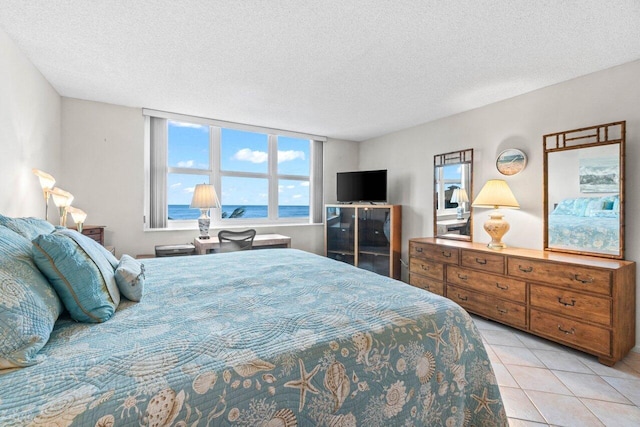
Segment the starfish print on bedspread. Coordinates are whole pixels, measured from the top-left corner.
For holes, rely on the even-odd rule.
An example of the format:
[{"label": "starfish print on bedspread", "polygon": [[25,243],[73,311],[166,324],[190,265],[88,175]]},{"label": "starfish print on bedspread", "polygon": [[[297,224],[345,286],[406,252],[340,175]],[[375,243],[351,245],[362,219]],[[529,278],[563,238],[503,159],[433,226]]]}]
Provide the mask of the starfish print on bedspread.
[{"label": "starfish print on bedspread", "polygon": [[300,395],[299,412],[301,412],[304,406],[306,397],[306,392],[308,391],[315,394],[319,394],[319,390],[311,384],[311,380],[318,371],[320,369],[320,365],[318,365],[309,373],[307,373],[302,359],[299,359],[300,371],[300,379],[296,380],[290,381],[284,384],[284,387],[295,388],[300,388]]},{"label": "starfish print on bedspread", "polygon": [[439,347],[440,343],[441,343],[446,346],[447,345],[445,341],[443,340],[442,335],[445,329],[445,328],[444,324],[441,329],[437,329],[437,324],[432,319],[432,323],[434,330],[434,332],[426,333],[427,336],[433,339],[434,339],[436,347],[435,351],[436,355],[439,353]]},{"label": "starfish print on bedspread", "polygon": [[487,395],[488,389],[485,387],[483,391],[482,396],[476,396],[475,394],[471,394],[471,397],[478,402],[478,405],[473,413],[477,413],[483,409],[483,408],[487,410],[487,412],[493,416],[493,412],[489,406],[491,404],[498,403],[498,399],[489,399]]}]

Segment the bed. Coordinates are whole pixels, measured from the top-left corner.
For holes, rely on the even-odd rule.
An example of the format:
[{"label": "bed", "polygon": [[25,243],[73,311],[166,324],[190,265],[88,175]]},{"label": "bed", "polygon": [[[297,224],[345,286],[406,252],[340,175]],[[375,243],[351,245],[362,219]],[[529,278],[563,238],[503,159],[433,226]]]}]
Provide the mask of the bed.
[{"label": "bed", "polygon": [[[46,344],[38,351],[38,362],[25,367],[0,370],[0,425],[51,426],[258,426],[387,426],[392,425],[507,426],[507,420],[495,376],[478,332],[468,313],[449,300],[408,285],[352,266],[294,249],[270,249],[221,254],[144,260],[144,295],[139,303],[122,298],[110,319],[101,323],[75,322],[65,312],[58,318]],[[3,300],[0,286],[0,308]]]},{"label": "bed", "polygon": [[548,238],[550,247],[582,251],[592,251],[607,254],[619,254],[620,246],[620,240],[619,201],[618,196],[606,196],[602,197],[586,197],[565,199],[557,205],[553,212],[548,217]]}]

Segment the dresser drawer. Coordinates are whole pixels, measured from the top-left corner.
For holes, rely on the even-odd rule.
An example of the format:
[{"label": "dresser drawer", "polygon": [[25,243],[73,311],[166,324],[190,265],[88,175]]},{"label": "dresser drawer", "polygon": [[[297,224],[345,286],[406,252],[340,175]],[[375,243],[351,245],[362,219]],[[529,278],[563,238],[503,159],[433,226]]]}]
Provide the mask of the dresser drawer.
[{"label": "dresser drawer", "polygon": [[432,261],[419,258],[410,258],[410,273],[417,273],[430,278],[435,279],[442,281],[444,280],[444,265],[440,263]]},{"label": "dresser drawer", "polygon": [[526,282],[517,280],[504,276],[495,275],[476,271],[469,269],[448,265],[446,268],[446,279],[448,283],[459,285],[475,291],[485,293],[516,302],[526,303]]},{"label": "dresser drawer", "polygon": [[412,273],[410,276],[410,284],[414,286],[428,291],[439,295],[444,296],[444,283],[441,281],[435,280],[416,274]]},{"label": "dresser drawer", "polygon": [[573,264],[560,264],[523,258],[513,257],[508,259],[508,274],[515,277],[522,278],[528,281],[534,281],[546,283],[553,283],[557,285],[564,285],[572,289],[602,294],[605,295],[611,295],[611,272],[606,270],[588,268]]},{"label": "dresser drawer", "polygon": [[500,274],[504,274],[505,268],[505,257],[501,255],[492,254],[476,251],[463,249],[461,252],[461,266],[469,267],[485,271]]},{"label": "dresser drawer", "polygon": [[549,310],[558,314],[569,316],[580,319],[583,318],[607,326],[611,325],[611,302],[608,298],[589,295],[584,294],[570,290],[565,290],[539,285],[532,284],[530,287],[530,305]]},{"label": "dresser drawer", "polygon": [[498,300],[491,296],[475,292],[462,288],[450,285],[447,285],[447,297],[460,305],[470,311],[510,325],[522,328],[526,328],[526,306],[507,301],[502,300]]},{"label": "dresser drawer", "polygon": [[604,355],[611,355],[611,334],[609,330],[595,326],[590,325],[574,320],[536,310],[537,309],[531,308],[530,331],[560,342],[569,344]]},{"label": "dresser drawer", "polygon": [[418,243],[416,242],[410,242],[410,257],[416,257],[429,259],[452,264],[458,264],[459,260],[459,251],[457,248],[453,248],[442,245]]}]

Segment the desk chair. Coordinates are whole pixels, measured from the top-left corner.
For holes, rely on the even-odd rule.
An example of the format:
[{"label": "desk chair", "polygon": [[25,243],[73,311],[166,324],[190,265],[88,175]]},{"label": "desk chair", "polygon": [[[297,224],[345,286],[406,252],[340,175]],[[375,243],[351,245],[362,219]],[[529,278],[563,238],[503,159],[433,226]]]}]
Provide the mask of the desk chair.
[{"label": "desk chair", "polygon": [[253,229],[249,229],[244,231],[238,231],[222,230],[218,232],[218,237],[220,244],[220,248],[219,252],[229,252],[252,249],[253,241],[257,231]]}]

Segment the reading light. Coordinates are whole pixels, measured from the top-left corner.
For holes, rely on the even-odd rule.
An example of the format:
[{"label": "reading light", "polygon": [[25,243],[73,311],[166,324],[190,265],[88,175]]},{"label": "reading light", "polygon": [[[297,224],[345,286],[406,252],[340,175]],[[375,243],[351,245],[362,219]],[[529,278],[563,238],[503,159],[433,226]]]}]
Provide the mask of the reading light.
[{"label": "reading light", "polygon": [[74,198],[72,194],[59,188],[55,187],[49,191],[53,198],[54,204],[59,208],[60,220],[60,226],[66,226],[67,214],[67,210],[71,204]]},{"label": "reading light", "polygon": [[33,168],[32,171],[39,179],[40,184],[43,191],[45,202],[45,220],[48,220],[48,203],[50,195],[50,192],[56,181],[54,177],[49,174],[39,169]]},{"label": "reading light", "polygon": [[70,206],[67,208],[67,212],[71,214],[73,221],[76,225],[77,231],[81,233],[83,229],[83,224],[85,221],[87,216],[86,212],[85,212],[80,209]]},{"label": "reading light", "polygon": [[491,241],[487,246],[492,249],[501,249],[506,248],[506,244],[502,243],[502,238],[511,226],[503,219],[504,215],[496,209],[503,208],[519,209],[519,205],[512,192],[504,180],[495,179],[487,181],[482,189],[472,204],[473,207],[486,208],[491,208],[495,210],[489,214],[490,219],[485,222],[484,227],[485,231],[491,236]]},{"label": "reading light", "polygon": [[460,220],[464,219],[463,215],[464,211],[464,203],[470,202],[465,189],[461,188],[455,188],[453,192],[452,196],[450,200],[451,203],[458,203],[457,212],[457,219]]},{"label": "reading light", "polygon": [[198,219],[198,223],[200,234],[199,238],[204,239],[209,239],[209,233],[210,219],[208,215],[209,208],[220,208],[221,206],[216,193],[214,186],[209,184],[197,184],[194,190],[193,196],[190,208],[197,208],[201,210],[201,215]]}]

